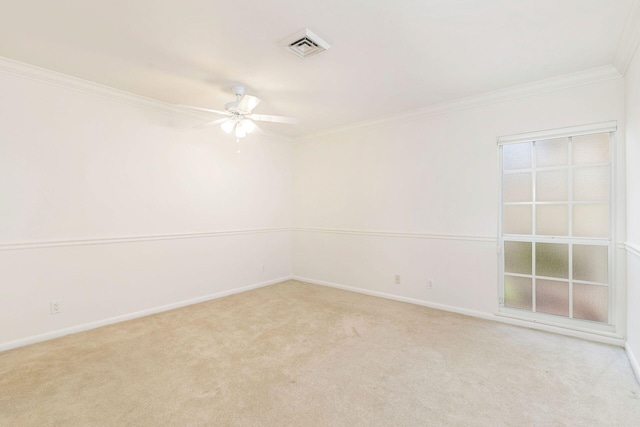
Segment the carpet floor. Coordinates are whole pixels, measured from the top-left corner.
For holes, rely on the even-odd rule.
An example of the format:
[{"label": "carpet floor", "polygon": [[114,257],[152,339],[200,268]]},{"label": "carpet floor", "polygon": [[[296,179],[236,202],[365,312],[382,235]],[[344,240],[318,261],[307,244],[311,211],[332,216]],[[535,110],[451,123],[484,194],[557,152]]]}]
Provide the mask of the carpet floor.
[{"label": "carpet floor", "polygon": [[640,426],[640,389],[623,349],[566,337],[339,290],[291,281],[239,294],[0,353],[0,426],[476,426]]}]

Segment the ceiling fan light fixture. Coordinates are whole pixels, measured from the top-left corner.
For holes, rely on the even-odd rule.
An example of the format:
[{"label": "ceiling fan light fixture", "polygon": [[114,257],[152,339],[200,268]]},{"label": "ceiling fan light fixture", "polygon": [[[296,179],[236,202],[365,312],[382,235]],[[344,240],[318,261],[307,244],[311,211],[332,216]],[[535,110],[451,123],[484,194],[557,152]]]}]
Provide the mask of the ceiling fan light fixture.
[{"label": "ceiling fan light fixture", "polygon": [[247,132],[241,122],[238,122],[236,126],[235,135],[238,138],[242,138],[246,137],[247,133]]},{"label": "ceiling fan light fixture", "polygon": [[243,119],[240,123],[247,134],[251,134],[256,128],[256,124],[251,120],[249,119]]},{"label": "ceiling fan light fixture", "polygon": [[230,134],[236,124],[235,120],[229,119],[221,124],[221,127],[225,133]]}]

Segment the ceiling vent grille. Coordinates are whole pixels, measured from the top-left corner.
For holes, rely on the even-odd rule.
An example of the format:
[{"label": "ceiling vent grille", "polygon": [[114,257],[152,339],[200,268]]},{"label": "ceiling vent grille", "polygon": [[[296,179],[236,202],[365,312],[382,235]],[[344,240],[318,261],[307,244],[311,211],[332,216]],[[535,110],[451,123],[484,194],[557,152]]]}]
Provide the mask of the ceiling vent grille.
[{"label": "ceiling vent grille", "polygon": [[330,45],[308,29],[304,29],[281,41],[279,45],[283,47],[301,58],[305,58],[314,55],[330,48]]}]

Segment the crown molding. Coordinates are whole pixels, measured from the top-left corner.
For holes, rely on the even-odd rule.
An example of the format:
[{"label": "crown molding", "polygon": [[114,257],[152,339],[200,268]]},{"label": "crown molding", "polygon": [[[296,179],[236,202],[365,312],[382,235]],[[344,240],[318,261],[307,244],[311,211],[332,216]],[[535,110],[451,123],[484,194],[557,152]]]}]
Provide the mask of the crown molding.
[{"label": "crown molding", "polygon": [[0,73],[16,76],[39,82],[47,85],[60,87],[121,103],[159,112],[197,120],[210,119],[210,115],[196,112],[177,106],[142,96],[71,76],[7,58],[0,57]]},{"label": "crown molding", "polygon": [[[16,76],[52,86],[60,87],[120,103],[129,105],[182,118],[201,122],[211,120],[211,114],[196,111],[177,105],[167,103],[125,91],[39,67],[4,57],[0,57],[0,73]],[[267,137],[291,141],[294,139],[287,135],[261,129],[261,134]]]},{"label": "crown molding", "polygon": [[578,72],[536,81],[529,83],[458,99],[421,108],[403,113],[386,116],[379,118],[355,123],[299,137],[297,140],[309,140],[328,137],[349,132],[378,128],[386,125],[420,119],[428,116],[456,111],[544,93],[615,79],[623,77],[612,64]]},{"label": "crown molding", "polygon": [[625,74],[640,44],[640,0],[634,0],[618,44],[613,64],[622,76]]},{"label": "crown molding", "polygon": [[[211,114],[196,111],[180,106],[167,103],[139,95],[78,78],[0,56],[0,73],[28,79],[52,86],[56,86],[120,103],[134,106],[152,111],[201,122],[211,120]],[[292,141],[293,137],[275,132],[260,129],[260,133],[265,137],[283,140]]]},{"label": "crown molding", "polygon": [[[437,104],[406,112],[351,124],[298,137],[292,137],[274,132],[264,131],[265,136],[281,138],[288,140],[305,140],[321,138],[349,132],[376,128],[394,123],[416,120],[427,116],[461,110],[508,100],[614,79],[622,76],[614,66],[608,65],[579,72],[542,80]],[[28,64],[0,56],[0,73],[21,77],[49,85],[60,87],[109,100],[154,111],[194,120],[210,120],[210,115],[110,87]],[[640,17],[639,8],[634,6],[635,16]],[[639,37],[640,32],[632,28]],[[632,33],[631,29],[625,33]]]}]

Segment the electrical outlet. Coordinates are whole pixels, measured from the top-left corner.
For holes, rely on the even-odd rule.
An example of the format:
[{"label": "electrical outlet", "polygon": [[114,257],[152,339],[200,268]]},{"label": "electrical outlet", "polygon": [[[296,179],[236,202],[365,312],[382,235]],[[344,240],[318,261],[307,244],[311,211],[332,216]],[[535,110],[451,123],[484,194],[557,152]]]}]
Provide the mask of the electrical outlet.
[{"label": "electrical outlet", "polygon": [[52,300],[50,304],[50,308],[51,314],[57,314],[62,312],[62,300],[60,299],[55,299],[57,300]]},{"label": "electrical outlet", "polygon": [[401,285],[401,276],[399,275],[395,275],[395,284],[399,285],[400,283]]},{"label": "electrical outlet", "polygon": [[433,281],[434,280],[430,279],[428,281],[428,289],[431,290],[433,289]]}]

